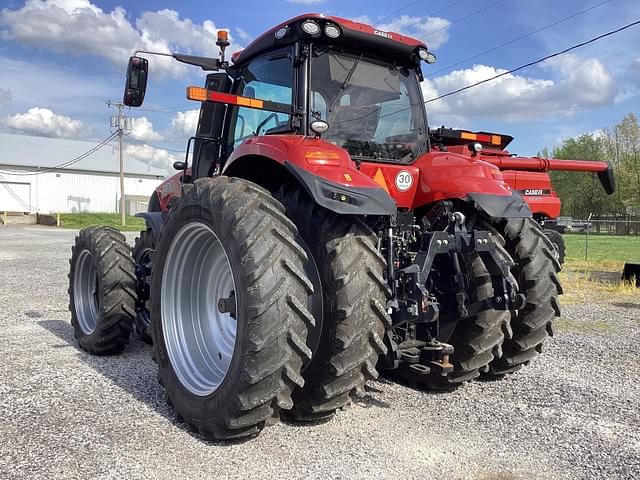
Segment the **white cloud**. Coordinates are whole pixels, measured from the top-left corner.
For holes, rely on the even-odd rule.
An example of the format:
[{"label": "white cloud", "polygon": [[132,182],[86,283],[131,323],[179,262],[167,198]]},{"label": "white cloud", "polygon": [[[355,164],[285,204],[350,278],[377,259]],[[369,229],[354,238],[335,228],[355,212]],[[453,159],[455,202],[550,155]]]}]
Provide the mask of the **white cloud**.
[{"label": "white cloud", "polygon": [[246,31],[240,27],[236,27],[235,29],[237,34],[238,34],[239,38],[246,42],[250,42],[252,40],[252,36]]},{"label": "white cloud", "polygon": [[[88,76],[80,76],[52,62],[39,62],[35,67],[33,61],[17,60],[0,55],[2,87],[10,90],[12,95],[11,111],[6,110],[2,113],[14,113],[18,111],[25,111],[30,107],[36,105],[46,107],[54,111],[62,110],[73,117],[82,117],[90,113],[97,113],[103,125],[109,125],[104,117],[106,111],[105,98],[121,98],[123,81],[109,82],[105,75]],[[42,88],[45,80],[46,88]],[[45,77],[42,72],[47,72]],[[3,107],[8,108],[8,104]]]},{"label": "white cloud", "polygon": [[[134,50],[139,49],[167,52],[178,50],[183,52],[217,56],[215,41],[218,29],[212,20],[206,20],[201,24],[197,24],[188,19],[182,19],[175,10],[165,9],[153,12],[145,12],[135,20],[135,27],[129,20],[124,8],[116,7],[109,13],[86,0],[27,0],[22,8],[14,10],[7,8],[0,11],[1,38],[12,40],[57,52],[71,52],[77,54],[97,54],[109,60],[115,65],[122,68]],[[153,62],[154,71],[175,76],[184,73],[186,67],[169,58],[154,57]],[[232,46],[231,51],[239,47]]]},{"label": "white cloud", "polygon": [[144,163],[146,163],[157,168],[163,169],[170,171],[172,167],[172,163],[179,159],[166,150],[152,147],[148,145],[136,145],[128,144],[125,150],[126,154]]},{"label": "white cloud", "polygon": [[350,20],[357,22],[371,25],[373,23],[372,22],[369,16],[365,14],[362,15],[354,17],[350,17]]},{"label": "white cloud", "polygon": [[443,18],[437,17],[418,17],[403,15],[387,23],[379,25],[378,28],[385,31],[390,31],[399,33],[414,37],[424,41],[430,49],[437,49],[449,39],[449,35],[447,30],[451,22]]},{"label": "white cloud", "polygon": [[196,129],[199,117],[199,109],[196,109],[183,112],[178,112],[171,122],[171,129],[175,134],[191,136],[195,134]]},{"label": "white cloud", "polygon": [[4,105],[5,104],[10,103],[13,98],[12,90],[8,89],[0,88],[0,105]]},{"label": "white cloud", "polygon": [[89,136],[91,132],[89,126],[78,120],[74,120],[67,116],[58,115],[46,108],[35,107],[30,109],[25,113],[19,113],[7,116],[2,123],[12,129],[20,132],[37,136],[74,139],[85,138]]},{"label": "white cloud", "polygon": [[155,131],[152,122],[145,117],[141,117],[137,118],[132,118],[132,127],[131,136],[136,139],[146,141],[163,140],[163,136],[159,133]]},{"label": "white cloud", "polygon": [[[533,119],[541,119],[551,116],[570,116],[581,110],[612,104],[617,90],[613,78],[600,61],[594,58],[583,60],[570,54],[543,64],[542,68],[552,74],[554,80],[528,77],[510,74],[438,101],[427,103],[427,109],[433,124],[462,124],[473,118],[483,117],[511,121],[525,121]],[[491,66],[481,65],[475,65],[470,69],[456,70],[445,75],[425,80],[422,85],[424,99],[428,100],[437,96],[494,76],[505,71]]]},{"label": "white cloud", "polygon": [[633,60],[630,63],[623,67],[618,79],[620,84],[620,89],[615,101],[618,104],[622,103],[632,98],[640,95],[640,58]]}]

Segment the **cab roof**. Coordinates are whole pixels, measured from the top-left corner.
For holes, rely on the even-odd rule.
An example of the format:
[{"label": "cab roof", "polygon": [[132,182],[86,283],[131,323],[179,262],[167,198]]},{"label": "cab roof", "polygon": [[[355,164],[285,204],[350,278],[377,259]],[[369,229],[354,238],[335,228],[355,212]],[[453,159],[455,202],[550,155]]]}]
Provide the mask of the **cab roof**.
[{"label": "cab roof", "polygon": [[[305,40],[327,45],[346,46],[388,58],[402,64],[415,64],[420,62],[416,50],[421,47],[426,49],[427,45],[420,40],[394,32],[383,31],[366,24],[334,16],[327,16],[317,13],[307,13],[290,19],[272,28],[254,40],[244,49],[233,54],[232,61],[236,64],[240,64],[262,53],[278,47],[292,44],[299,40]],[[309,34],[302,30],[302,23],[310,20],[320,25],[320,32],[316,34]],[[341,34],[336,38],[330,38],[324,33],[325,27],[330,24],[338,26]],[[277,31],[287,31],[281,38],[276,38]]]}]

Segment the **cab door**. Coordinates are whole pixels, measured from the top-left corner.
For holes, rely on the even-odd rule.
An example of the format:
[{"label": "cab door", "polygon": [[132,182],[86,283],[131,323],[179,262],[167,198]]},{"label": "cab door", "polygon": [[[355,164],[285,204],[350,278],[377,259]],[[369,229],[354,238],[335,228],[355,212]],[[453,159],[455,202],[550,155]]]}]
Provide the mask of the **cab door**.
[{"label": "cab door", "polygon": [[[286,104],[294,104],[296,69],[294,65],[292,47],[286,47],[253,58],[243,65],[237,66],[237,73],[232,90],[233,94],[251,98],[256,98]],[[236,147],[248,139],[256,136],[289,133],[295,131],[292,115],[288,114],[255,109],[239,106],[229,106],[227,113],[227,126],[224,134],[223,161],[227,158]]]},{"label": "cab door", "polygon": [[[222,135],[225,117],[228,109],[228,105],[206,101],[201,106],[194,144],[192,174],[195,179],[216,174],[219,170],[222,147]],[[232,80],[227,71],[208,74],[204,86],[209,90],[224,93],[229,93],[232,86]]]}]

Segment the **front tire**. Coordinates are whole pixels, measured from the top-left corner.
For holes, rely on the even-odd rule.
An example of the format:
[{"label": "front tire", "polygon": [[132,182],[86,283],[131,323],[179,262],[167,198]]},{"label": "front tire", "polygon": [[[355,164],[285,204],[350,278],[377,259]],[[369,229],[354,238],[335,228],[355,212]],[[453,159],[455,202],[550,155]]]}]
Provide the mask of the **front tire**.
[{"label": "front tire", "polygon": [[347,405],[354,396],[364,393],[365,381],[379,377],[375,367],[379,355],[387,352],[382,340],[386,327],[390,326],[390,320],[385,311],[388,288],[383,276],[386,263],[376,248],[377,236],[362,220],[356,217],[336,214],[315,204],[306,193],[296,186],[285,185],[275,195],[285,206],[287,215],[296,225],[303,243],[311,253],[310,261],[317,267],[321,283],[323,309],[321,318],[316,318],[316,325],[320,325],[319,341],[312,345],[313,357],[303,372],[305,382],[304,387],[295,391],[293,397],[294,403],[293,418],[300,421],[317,421],[331,417],[336,410]]},{"label": "front tire", "polygon": [[80,231],[72,248],[72,255],[70,262],[69,286],[71,321],[75,336],[81,348],[94,355],[104,355],[120,353],[127,345],[132,327],[132,319],[135,313],[135,274],[129,247],[124,236],[113,228],[103,226],[88,228]]},{"label": "front tire", "polygon": [[280,410],[292,408],[291,392],[305,383],[299,372],[311,355],[305,343],[308,329],[313,320],[305,305],[312,288],[303,271],[306,254],[297,244],[295,226],[285,217],[282,206],[266,191],[251,182],[235,178],[217,177],[197,180],[172,206],[158,242],[152,275],[152,307],[154,350],[161,380],[178,416],[208,439],[239,438],[257,434],[268,424],[276,420]]}]

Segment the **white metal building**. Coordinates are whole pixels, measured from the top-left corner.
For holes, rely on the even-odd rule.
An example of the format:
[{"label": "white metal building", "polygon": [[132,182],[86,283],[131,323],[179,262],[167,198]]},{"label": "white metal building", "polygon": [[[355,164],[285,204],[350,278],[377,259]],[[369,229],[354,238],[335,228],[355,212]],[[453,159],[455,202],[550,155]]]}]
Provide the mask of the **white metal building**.
[{"label": "white metal building", "polygon": [[[94,147],[95,143],[0,133],[0,212],[58,213],[79,212],[97,212],[114,213],[119,210],[120,189],[119,184],[119,161],[116,141],[111,145],[106,145],[85,159],[67,168],[57,169],[50,168],[76,157]],[[125,155],[125,193],[126,211],[130,214],[146,210],[148,197],[169,172],[147,164]]]}]

